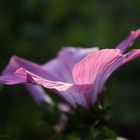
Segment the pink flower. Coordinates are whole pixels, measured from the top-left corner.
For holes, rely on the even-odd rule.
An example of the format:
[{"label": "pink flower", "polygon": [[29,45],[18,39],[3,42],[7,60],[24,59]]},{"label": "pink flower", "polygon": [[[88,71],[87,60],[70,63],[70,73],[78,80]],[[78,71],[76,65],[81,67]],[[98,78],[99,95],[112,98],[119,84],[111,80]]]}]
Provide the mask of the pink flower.
[{"label": "pink flower", "polygon": [[15,84],[25,84],[32,93],[33,96],[38,103],[44,100],[51,103],[51,99],[45,94],[43,90],[40,86],[47,88],[55,92],[59,96],[66,100],[66,102],[70,104],[75,109],[78,105],[88,109],[94,105],[97,100],[98,94],[100,94],[102,91],[105,83],[109,77],[117,68],[131,60],[139,56],[140,56],[140,49],[136,49],[125,53],[126,49],[131,46],[133,42],[140,34],[140,29],[137,30],[131,32],[126,39],[121,42],[115,49],[105,49],[99,50],[96,48],[91,48],[87,49],[79,48],[67,47],[61,50],[56,58],[52,60],[44,65],[39,65],[34,63],[15,56],[12,57],[8,65],[1,75],[0,79],[1,83],[10,85]]}]

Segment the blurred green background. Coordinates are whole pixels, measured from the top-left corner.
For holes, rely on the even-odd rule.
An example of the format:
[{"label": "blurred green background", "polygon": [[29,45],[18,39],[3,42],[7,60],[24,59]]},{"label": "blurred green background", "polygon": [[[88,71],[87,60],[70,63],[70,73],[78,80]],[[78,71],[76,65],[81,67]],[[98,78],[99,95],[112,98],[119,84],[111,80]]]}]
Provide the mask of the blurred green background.
[{"label": "blurred green background", "polygon": [[[0,70],[2,71],[7,64],[11,56],[15,54],[19,56],[36,62],[42,64],[53,58],[60,49],[64,46],[77,46],[90,47],[97,46],[101,48],[113,48],[132,30],[134,30],[140,27],[140,0],[118,0],[114,1],[108,0],[109,1],[101,0],[0,0]],[[50,130],[42,123],[43,114],[39,108],[32,99],[28,92],[21,86],[6,86],[0,85],[0,140],[46,140]],[[111,127],[120,135],[127,137],[133,140],[140,140],[140,70],[140,58],[122,67],[113,74],[107,83],[107,88],[106,90],[108,98],[112,105],[112,119],[110,122]],[[134,49],[140,47],[140,39],[138,39],[133,46]]]}]

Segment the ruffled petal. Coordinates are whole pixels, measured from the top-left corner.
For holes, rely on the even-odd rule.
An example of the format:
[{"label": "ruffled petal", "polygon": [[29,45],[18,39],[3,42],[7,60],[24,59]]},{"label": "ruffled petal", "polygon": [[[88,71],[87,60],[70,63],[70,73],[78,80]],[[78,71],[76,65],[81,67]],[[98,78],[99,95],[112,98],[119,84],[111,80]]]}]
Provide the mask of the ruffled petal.
[{"label": "ruffled petal", "polygon": [[73,74],[74,82],[77,84],[81,84],[79,85],[86,84],[94,84],[95,81],[98,76],[99,73],[103,70],[106,65],[110,63],[116,58],[120,57],[121,55],[120,51],[117,49],[105,49],[98,51],[94,53],[90,54],[74,66],[73,70]]},{"label": "ruffled petal", "polygon": [[[53,90],[58,91],[57,93],[59,94],[60,92],[65,91],[71,87],[72,85],[70,84],[54,81],[47,80],[27,70],[23,68],[20,68],[16,69],[13,73],[9,74],[9,72],[7,75],[5,74],[1,76],[0,77],[0,82],[3,84],[13,85],[14,84],[32,84],[34,86],[44,86],[46,88]],[[73,97],[71,100],[71,95],[69,95],[69,100],[72,105],[73,103]]]},{"label": "ruffled petal", "polygon": [[24,74],[26,76],[25,80],[29,83],[40,85],[46,88],[53,90],[61,97],[67,101],[72,107],[76,108],[78,106],[82,106],[88,109],[91,104],[91,92],[93,92],[93,85],[76,85],[60,82],[47,80],[40,77],[24,69],[21,68],[17,70],[16,73],[17,76],[21,76],[21,78]]},{"label": "ruffled petal", "polygon": [[[55,89],[59,91],[64,91],[71,87],[72,85],[73,84],[66,83],[55,81],[48,80],[33,73],[23,68],[20,68],[16,70],[14,74],[14,77],[18,77],[22,79],[23,80],[19,81],[18,80],[19,84],[22,83],[31,83],[35,85],[41,85],[49,89]],[[15,82],[17,83],[17,81]],[[24,82],[23,81],[24,79]]]},{"label": "ruffled petal", "polygon": [[135,31],[131,31],[131,33],[125,38],[127,39],[125,39],[115,48],[120,49],[121,52],[124,53],[128,47],[132,46],[133,43],[136,38],[140,36],[140,29],[139,29]]}]

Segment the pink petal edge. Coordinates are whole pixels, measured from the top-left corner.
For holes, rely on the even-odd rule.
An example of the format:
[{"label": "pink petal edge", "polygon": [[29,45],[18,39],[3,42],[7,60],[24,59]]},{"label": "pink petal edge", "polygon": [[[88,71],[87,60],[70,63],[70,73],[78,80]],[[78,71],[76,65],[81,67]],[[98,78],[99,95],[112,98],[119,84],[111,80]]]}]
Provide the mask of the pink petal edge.
[{"label": "pink petal edge", "polygon": [[140,36],[140,29],[135,30],[137,31],[131,31],[130,34],[125,38],[127,39],[125,39],[120,43],[118,44],[120,45],[117,45],[116,49],[120,49],[121,52],[124,53],[128,47],[132,46],[133,43],[136,38]]}]

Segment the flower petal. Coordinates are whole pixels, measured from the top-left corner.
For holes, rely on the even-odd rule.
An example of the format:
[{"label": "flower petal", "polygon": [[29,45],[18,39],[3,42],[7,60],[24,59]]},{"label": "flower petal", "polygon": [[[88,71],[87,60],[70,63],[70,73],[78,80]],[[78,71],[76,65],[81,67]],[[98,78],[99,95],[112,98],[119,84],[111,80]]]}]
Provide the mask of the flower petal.
[{"label": "flower petal", "polygon": [[123,64],[124,64],[140,56],[140,49],[136,49],[132,50],[123,56],[125,57],[123,60]]},{"label": "flower petal", "polygon": [[[23,68],[18,68],[16,71],[11,74],[8,73],[7,75],[5,74],[0,77],[0,82],[3,84],[11,84],[9,85],[16,84],[29,84],[29,83],[35,86],[44,86],[44,87],[49,89],[58,91],[59,92],[57,93],[61,96],[61,94],[58,93],[67,90],[71,85],[66,83],[67,84],[60,82],[47,80],[37,75],[36,75],[29,71]],[[73,97],[70,96],[72,95],[66,95],[69,96],[69,103],[73,103]]]},{"label": "flower petal", "polygon": [[[27,62],[24,60],[15,56],[11,59],[10,63],[4,71],[2,76],[0,76],[0,82],[6,84],[18,84],[20,81],[20,83],[24,83],[26,82],[24,77],[17,77],[15,74],[16,68],[20,67],[21,66],[25,67],[30,66],[27,68],[33,68],[32,64],[29,63],[31,62]],[[49,96],[50,95],[45,94],[45,92],[42,87],[31,85],[33,84],[24,84],[29,91],[30,91],[32,96],[36,102],[36,103],[40,105],[43,102],[45,102],[49,104],[53,104],[53,102]],[[25,66],[24,64],[25,62]]]},{"label": "flower petal", "polygon": [[91,54],[90,54],[74,66],[73,70],[73,74],[74,82],[77,84],[94,84],[95,81],[97,77],[101,70],[102,71],[104,69],[105,65],[106,65],[111,62],[116,58],[120,57],[121,54],[119,50],[117,49],[104,49],[99,51],[98,51]]},{"label": "flower petal", "polygon": [[25,80],[29,83],[40,85],[44,87],[52,90],[56,90],[57,94],[61,97],[65,99],[69,104],[75,108],[78,106],[82,106],[88,109],[91,104],[91,94],[90,94],[93,90],[93,85],[76,85],[60,82],[47,80],[34,74],[24,69],[21,68],[17,70],[16,73],[17,76],[21,76],[22,77],[23,75],[26,76]]},{"label": "flower petal", "polygon": [[139,36],[140,36],[140,29],[139,29],[135,31],[131,31],[131,33],[127,36],[129,37],[125,37],[127,38],[121,42],[121,43],[115,48],[120,49],[121,52],[124,53],[128,47],[132,46],[134,40]]},{"label": "flower petal", "polygon": [[54,79],[62,82],[66,82],[73,83],[72,73],[72,69],[75,64],[76,63],[82,59],[88,54],[90,53],[98,50],[98,48],[76,48],[70,47],[66,47],[64,48],[59,52],[58,57],[45,64],[43,67],[48,71],[52,72],[55,78],[57,79]]}]

